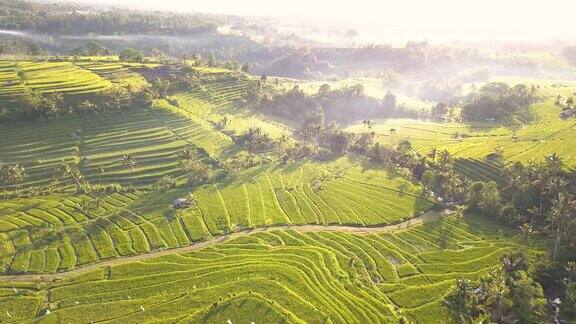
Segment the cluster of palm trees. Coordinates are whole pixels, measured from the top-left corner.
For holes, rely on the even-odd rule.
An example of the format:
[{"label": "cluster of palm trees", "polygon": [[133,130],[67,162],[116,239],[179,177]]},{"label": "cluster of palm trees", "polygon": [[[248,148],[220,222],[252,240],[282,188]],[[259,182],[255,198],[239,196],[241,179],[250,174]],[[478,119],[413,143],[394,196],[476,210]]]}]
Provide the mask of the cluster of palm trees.
[{"label": "cluster of palm trees", "polygon": [[463,279],[458,279],[455,288],[444,298],[444,304],[448,310],[454,323],[481,323],[485,322],[506,323],[552,323],[555,315],[552,308],[548,304],[541,286],[533,280],[529,272],[529,261],[524,251],[515,251],[501,255],[500,268],[484,276],[476,283]]},{"label": "cluster of palm trees", "polygon": [[565,251],[576,248],[576,195],[576,190],[570,182],[572,175],[566,172],[562,160],[558,154],[553,153],[547,156],[543,162],[524,165],[517,163],[512,164],[505,168],[503,176],[505,180],[501,190],[503,198],[502,207],[502,216],[510,225],[519,225],[524,233],[536,231],[550,233],[554,238],[552,258],[554,261],[559,257],[560,249]]},{"label": "cluster of palm trees", "polygon": [[27,176],[26,169],[21,165],[17,163],[11,164],[4,164],[0,162],[0,186],[15,186],[18,190],[24,180]]},{"label": "cluster of palm trees", "polygon": [[269,134],[265,132],[259,127],[250,127],[246,132],[239,137],[239,142],[247,147],[250,152],[255,152],[264,151],[272,148],[275,146],[275,142],[273,138]]},{"label": "cluster of palm trees", "polygon": [[205,183],[209,181],[210,177],[210,167],[204,163],[199,160],[197,154],[197,150],[192,146],[187,146],[182,149],[179,154],[180,160],[180,164],[182,169],[186,175],[187,182],[191,186],[197,186]]},{"label": "cluster of palm trees", "polygon": [[[530,273],[524,269],[516,278],[511,278],[511,274],[516,272],[510,270],[520,261],[516,258],[502,260],[503,273],[488,276],[489,284],[474,285],[461,281],[448,300],[447,304],[456,322],[480,321],[483,317],[496,322],[544,322],[555,320],[553,316],[576,316],[576,189],[571,182],[575,176],[567,171],[561,158],[556,154],[551,154],[542,162],[525,165],[519,162],[507,164],[500,175],[503,184],[476,182],[462,186],[467,208],[498,218],[512,226],[516,226],[520,229],[522,242],[526,245],[531,245],[530,238],[536,233],[548,234],[552,241],[549,257],[538,261],[537,274]],[[551,306],[556,309],[556,315],[550,314],[542,288],[552,300],[557,298],[562,302]],[[462,301],[465,294],[469,300],[467,306]]]},{"label": "cluster of palm trees", "polygon": [[[83,176],[79,164],[72,161],[64,161],[64,159],[54,173],[54,179],[65,186],[74,185],[78,193],[81,191],[83,186],[87,185],[87,181]],[[24,167],[19,164],[4,164],[0,163],[0,185],[5,186],[14,186],[18,191],[27,176],[28,176]],[[123,154],[120,160],[124,168],[129,170],[130,185],[132,185],[132,174],[137,164],[133,155],[134,154]],[[103,165],[99,165],[97,169],[99,183],[102,183],[102,177],[106,171]],[[82,161],[85,164],[89,163],[87,159]],[[31,192],[34,192],[35,188],[30,188]]]},{"label": "cluster of palm trees", "polygon": [[[64,161],[63,160],[56,173],[56,179],[60,181],[65,185],[74,184],[78,190],[87,183],[82,174],[80,165],[78,163]],[[134,154],[128,153],[121,155],[120,161],[121,165],[129,171],[129,185],[132,186],[132,176],[137,164]],[[104,165],[99,165],[96,169],[98,176],[98,183],[102,185],[102,178],[105,174],[106,170]],[[81,162],[82,166],[85,166],[91,163],[88,159],[84,158]]]},{"label": "cluster of palm trees", "polygon": [[[205,183],[210,180],[210,173],[211,167],[204,161],[198,156],[198,149],[191,145],[188,145],[182,149],[179,153],[180,162],[180,166],[186,175],[187,180],[189,185],[194,186],[200,185]],[[223,166],[223,162],[217,160],[213,160],[212,163],[218,165]]]},{"label": "cluster of palm trees", "polygon": [[446,150],[439,151],[435,146],[426,154],[421,154],[414,149],[409,141],[405,140],[398,143],[396,149],[382,146],[378,142],[374,143],[366,140],[361,147],[358,143],[358,141],[371,133],[366,133],[355,139],[354,144],[357,152],[365,154],[372,162],[383,165],[388,169],[395,172],[404,173],[409,177],[421,182],[427,193],[442,202],[461,202],[463,199],[464,188],[467,183],[454,169],[454,159],[450,152]]},{"label": "cluster of palm trees", "polygon": [[85,183],[84,179],[80,171],[78,164],[71,162],[62,161],[61,165],[57,170],[56,179],[62,182],[65,186],[69,184],[74,184],[79,192]]}]

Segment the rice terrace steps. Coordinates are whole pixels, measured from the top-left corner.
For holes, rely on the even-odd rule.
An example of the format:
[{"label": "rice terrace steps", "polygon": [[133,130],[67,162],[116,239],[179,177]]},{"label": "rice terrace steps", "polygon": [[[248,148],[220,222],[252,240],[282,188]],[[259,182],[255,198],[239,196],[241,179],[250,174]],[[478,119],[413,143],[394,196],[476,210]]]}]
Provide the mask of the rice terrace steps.
[{"label": "rice terrace steps", "polygon": [[[407,168],[389,168],[356,154],[281,160],[283,152],[300,140],[297,127],[251,107],[247,94],[260,78],[219,68],[189,66],[173,68],[157,63],[138,64],[109,59],[55,62],[0,62],[0,103],[27,87],[40,93],[89,94],[120,85],[130,89],[149,86],[159,77],[164,78],[189,68],[199,81],[188,89],[175,91],[145,106],[66,116],[53,120],[17,121],[0,127],[0,160],[4,163],[20,163],[28,173],[22,183],[0,184],[0,323],[124,322],[219,323],[267,322],[298,323],[397,323],[404,317],[420,323],[445,323],[449,319],[442,300],[460,278],[476,280],[497,268],[502,254],[523,248],[531,260],[544,253],[539,242],[525,243],[516,228],[503,227],[496,219],[469,213],[434,210],[439,201]],[[438,123],[421,120],[389,119],[348,126],[348,131],[364,134],[369,123],[376,142],[393,146],[408,138],[416,152],[426,155],[432,146],[454,152],[453,171],[469,181],[500,182],[504,163],[485,160],[485,155],[504,142],[519,156],[528,145],[533,149],[541,138],[533,134],[544,126],[534,123],[517,131],[524,139],[518,143],[507,127],[481,124]],[[238,138],[255,125],[280,144],[262,152],[250,152]],[[192,161],[206,164],[212,179],[199,184],[189,183],[183,153]],[[65,163],[77,163],[87,190],[80,190],[72,182],[59,179],[57,173]],[[573,133],[573,126],[550,119],[561,131],[547,135],[547,146],[563,143]],[[259,84],[262,95],[274,94],[279,84]],[[185,197],[192,203],[180,209],[172,203]],[[247,160],[236,169],[227,169],[229,161]],[[122,160],[128,153],[136,162],[129,168]],[[173,182],[168,186],[159,186],[165,178]],[[20,69],[28,80],[17,80]]]},{"label": "rice terrace steps", "polygon": [[[248,313],[243,311],[252,307],[265,309],[274,316],[270,321],[301,322],[397,322],[400,314],[408,315],[413,319],[428,323],[442,323],[446,315],[441,305],[442,295],[450,290],[456,278],[476,278],[493,270],[500,255],[519,246],[520,242],[513,233],[497,231],[497,224],[477,216],[457,217],[431,212],[413,220],[394,225],[369,229],[315,226],[264,228],[219,237],[204,243],[123,259],[113,260],[67,272],[43,276],[4,276],[0,285],[1,299],[12,317],[25,321],[36,318],[48,322],[67,322],[80,319],[84,321],[116,321],[125,320],[141,322],[170,318],[175,322],[239,322],[267,318],[258,312]],[[0,313],[0,320],[10,321],[4,313]],[[244,306],[234,308],[238,302]]]},{"label": "rice terrace steps", "polygon": [[100,268],[114,266],[136,261],[142,261],[176,253],[184,253],[209,247],[215,244],[224,242],[238,238],[242,236],[265,232],[280,230],[291,230],[304,233],[309,232],[320,232],[324,231],[345,232],[359,234],[369,234],[384,233],[402,230],[437,220],[444,214],[451,214],[451,211],[447,210],[441,212],[430,210],[419,216],[397,224],[381,226],[367,227],[344,226],[334,225],[297,225],[275,226],[250,229],[243,230],[220,236],[186,246],[174,248],[169,248],[161,250],[133,256],[122,257],[85,266],[81,266],[73,270],[48,274],[29,275],[29,274],[0,275],[0,282],[28,282],[41,281],[48,282],[77,276]]}]

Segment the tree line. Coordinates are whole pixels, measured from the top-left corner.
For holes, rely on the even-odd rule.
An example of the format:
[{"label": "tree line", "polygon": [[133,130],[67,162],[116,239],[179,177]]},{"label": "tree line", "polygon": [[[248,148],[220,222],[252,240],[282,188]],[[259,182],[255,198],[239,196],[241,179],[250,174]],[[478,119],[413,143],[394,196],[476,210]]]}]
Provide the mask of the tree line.
[{"label": "tree line", "polygon": [[509,118],[514,118],[526,122],[530,121],[533,117],[529,108],[531,104],[536,102],[541,99],[538,93],[538,87],[533,85],[530,87],[522,84],[518,84],[512,87],[502,82],[492,82],[486,84],[478,89],[473,87],[471,92],[467,95],[463,97],[459,97],[454,94],[448,95],[450,100],[441,102],[432,107],[430,114],[432,118],[437,120],[452,119],[458,119],[466,122],[479,121],[490,121],[503,120]]},{"label": "tree line", "polygon": [[110,10],[99,10],[71,4],[49,4],[38,2],[15,0],[0,0],[0,29],[31,31],[44,34],[64,35],[99,34],[107,35],[124,34],[186,34],[215,32],[218,25],[224,23],[224,17],[205,14],[196,14],[153,12],[144,12],[118,9]]},{"label": "tree line", "polygon": [[19,120],[56,119],[73,114],[87,114],[104,111],[110,111],[134,108],[138,108],[150,106],[156,95],[151,89],[141,89],[133,91],[124,87],[118,86],[113,86],[104,90],[88,94],[62,94],[53,92],[45,93],[41,93],[26,87],[21,91],[10,101],[3,101],[0,107],[0,122],[14,121]]},{"label": "tree line", "polygon": [[491,217],[500,221],[503,227],[518,229],[519,237],[526,248],[535,244],[542,246],[541,242],[547,242],[547,255],[535,259],[522,250],[503,255],[498,269],[481,277],[480,281],[472,282],[464,278],[458,280],[456,288],[446,297],[445,304],[456,323],[471,323],[483,320],[501,323],[519,322],[526,323],[539,323],[574,318],[576,314],[576,197],[575,174],[568,170],[558,154],[551,154],[542,161],[525,164],[518,162],[502,162],[502,172],[495,176],[502,181],[473,181],[462,176],[455,168],[456,159],[446,150],[440,151],[433,147],[427,154],[418,153],[407,140],[400,141],[396,148],[383,146],[376,141],[370,120],[363,120],[364,132],[357,134],[348,133],[332,123],[323,126],[319,132],[309,139],[287,145],[282,151],[281,161],[301,161],[307,158],[333,157],[348,153],[365,157],[372,167],[382,168],[422,184],[425,194],[441,208],[461,208],[468,217]]}]

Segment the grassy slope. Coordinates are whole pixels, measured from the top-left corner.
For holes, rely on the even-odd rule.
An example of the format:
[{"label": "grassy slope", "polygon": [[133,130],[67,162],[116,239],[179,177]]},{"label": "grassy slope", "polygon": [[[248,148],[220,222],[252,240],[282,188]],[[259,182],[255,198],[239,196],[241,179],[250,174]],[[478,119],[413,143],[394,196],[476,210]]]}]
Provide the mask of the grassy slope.
[{"label": "grassy slope", "polygon": [[[81,170],[85,178],[93,184],[106,184],[115,183],[147,186],[166,176],[181,176],[178,152],[190,144],[198,149],[198,158],[209,156],[220,159],[234,145],[228,133],[240,134],[250,127],[258,126],[277,139],[283,134],[290,134],[290,129],[279,122],[272,121],[259,114],[252,113],[242,101],[248,83],[217,71],[209,75],[216,75],[212,81],[209,77],[202,87],[190,92],[176,95],[180,107],[171,106],[166,100],[160,100],[152,108],[67,117],[57,121],[45,122],[21,122],[6,124],[0,129],[0,146],[6,148],[0,151],[0,160],[4,163],[19,163],[25,167],[29,176],[21,187],[44,187],[52,183],[57,169],[62,163],[87,158],[90,163]],[[76,64],[97,64],[116,78],[124,71],[118,62],[86,62],[82,61]],[[137,164],[133,172],[122,166],[120,160],[123,153],[133,153]],[[223,128],[216,126],[225,116],[229,121]],[[132,75],[119,77],[120,82],[131,82]],[[101,176],[97,172],[103,166],[106,172]],[[74,134],[78,130],[82,133],[78,138]],[[54,187],[62,187],[61,183]]]},{"label": "grassy slope", "polygon": [[[154,107],[149,109],[135,109],[118,112],[109,112],[90,115],[69,117],[53,122],[20,122],[8,124],[0,130],[0,146],[5,148],[0,153],[0,161],[7,163],[19,163],[25,167],[28,176],[22,186],[46,186],[52,183],[57,170],[63,161],[80,161],[86,157],[90,162],[81,170],[87,180],[94,184],[120,183],[138,186],[150,184],[167,175],[176,176],[182,173],[179,166],[179,151],[186,146],[191,145],[212,153],[212,143],[220,149],[221,145],[230,145],[231,141],[228,137],[198,123],[193,123],[179,114],[160,107]],[[126,153],[134,154],[137,165],[132,172],[120,163],[121,156]],[[104,167],[105,172],[101,177],[97,171],[100,166]],[[204,153],[198,151],[197,158],[202,158]],[[81,134],[78,138],[74,134],[78,129]],[[63,183],[58,183],[55,187],[62,187]],[[209,141],[213,137],[218,138],[212,142]]]},{"label": "grassy slope", "polygon": [[[248,107],[243,98],[248,89],[249,83],[245,80],[239,80],[233,77],[229,77],[223,76],[221,72],[208,73],[208,75],[216,75],[211,78],[207,78],[200,87],[192,91],[177,94],[172,97],[178,101],[180,109],[191,115],[192,118],[201,118],[213,124],[218,124],[225,118],[229,119],[222,129],[223,131],[237,134],[241,134],[250,127],[259,127],[274,138],[278,138],[283,134],[290,135],[291,129],[281,122],[274,121],[262,114],[256,113]],[[264,85],[264,89],[270,89],[271,85]]]}]

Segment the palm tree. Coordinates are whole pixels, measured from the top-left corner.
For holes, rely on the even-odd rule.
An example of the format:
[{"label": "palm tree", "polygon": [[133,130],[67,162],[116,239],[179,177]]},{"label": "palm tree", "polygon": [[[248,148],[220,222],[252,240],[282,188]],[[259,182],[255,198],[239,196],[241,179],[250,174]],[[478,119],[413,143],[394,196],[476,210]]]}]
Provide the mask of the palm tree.
[{"label": "palm tree", "polygon": [[71,172],[71,169],[69,164],[64,161],[62,161],[60,166],[57,171],[56,178],[63,181],[65,186],[70,176]]},{"label": "palm tree", "polygon": [[509,312],[512,305],[512,301],[510,298],[510,292],[508,287],[506,286],[505,281],[501,272],[496,271],[484,279],[481,279],[481,290],[484,294],[483,303],[488,309],[492,320],[498,323],[507,323],[512,322],[511,314]]},{"label": "palm tree", "polygon": [[18,70],[17,75],[19,79],[22,84],[26,84],[28,78],[27,77],[26,73],[22,70]]},{"label": "palm tree", "polygon": [[539,211],[540,219],[542,218],[543,204],[543,200],[546,190],[546,185],[548,177],[546,173],[544,172],[539,172],[534,175],[535,179],[533,183],[535,186],[539,187],[540,198],[539,207]]},{"label": "palm tree", "polygon": [[565,191],[568,185],[567,181],[560,177],[555,176],[555,177],[550,178],[547,185],[547,190],[551,199],[557,197],[560,193]]},{"label": "palm tree", "polygon": [[57,177],[64,181],[65,186],[69,179],[75,184],[78,190],[80,190],[82,181],[82,176],[79,170],[77,165],[73,163],[68,163],[62,160],[62,163],[58,170],[58,174]]},{"label": "palm tree", "polygon": [[548,169],[551,175],[554,176],[563,169],[563,162],[559,155],[556,153],[552,153],[547,156],[547,163]]},{"label": "palm tree", "polygon": [[522,233],[522,241],[524,245],[529,245],[529,242],[530,236],[533,230],[532,225],[528,223],[525,223],[519,227]]},{"label": "palm tree", "polygon": [[363,120],[364,131],[366,134],[367,130],[371,130],[372,128],[372,124],[371,120]]},{"label": "palm tree", "polygon": [[129,154],[126,154],[122,155],[121,160],[122,165],[129,170],[129,185],[132,186],[132,173],[135,168],[136,164],[133,154],[127,153]]},{"label": "palm tree", "polygon": [[100,165],[97,170],[98,176],[99,177],[98,181],[100,185],[102,182],[101,178],[103,177],[101,176],[105,174],[105,171],[104,166]]},{"label": "palm tree", "polygon": [[449,165],[452,160],[452,156],[451,155],[447,150],[444,150],[439,153],[439,164],[443,167],[445,167]]},{"label": "palm tree", "polygon": [[564,236],[564,232],[570,220],[574,215],[574,211],[576,208],[576,202],[568,193],[560,192],[557,198],[553,201],[553,205],[548,215],[549,229],[553,232],[555,236],[553,252],[553,260],[556,260],[558,248]]},{"label": "palm tree", "polygon": [[437,153],[437,149],[436,147],[432,147],[429,151],[427,155],[427,157],[429,157],[432,161],[433,162],[437,161],[436,160]]},{"label": "palm tree", "polygon": [[533,207],[527,210],[528,218],[530,221],[530,225],[534,226],[541,222],[541,217],[542,213],[541,210],[537,207]]},{"label": "palm tree", "polygon": [[289,138],[287,134],[286,133],[282,133],[279,139],[278,140],[279,143],[282,147],[282,145],[287,143]]},{"label": "palm tree", "polygon": [[529,266],[527,257],[525,253],[520,250],[515,250],[517,251],[512,251],[508,253],[503,254],[500,259],[502,271],[506,274],[506,278],[516,278],[516,274],[521,270],[525,271],[528,270],[528,266]]},{"label": "palm tree", "polygon": [[5,180],[8,184],[12,184],[16,186],[16,190],[18,191],[21,183],[24,179],[27,176],[25,171],[26,171],[24,167],[16,163],[17,164],[12,164],[7,166],[5,173]]},{"label": "palm tree", "polygon": [[462,279],[458,279],[455,288],[450,294],[445,297],[443,304],[448,310],[454,323],[465,323],[472,322],[472,320],[477,318],[481,314],[481,310],[479,306],[478,299],[474,292],[474,287],[469,280]]},{"label": "palm tree", "polygon": [[311,140],[313,137],[313,131],[311,129],[305,128],[307,129],[302,130],[302,137],[306,140]]},{"label": "palm tree", "polygon": [[191,146],[186,146],[181,150],[179,155],[182,162],[183,161],[187,161],[191,160],[195,158],[195,151],[193,147]]},{"label": "palm tree", "polygon": [[451,201],[455,202],[457,197],[458,191],[457,189],[460,185],[462,181],[461,181],[459,176],[456,172],[452,171],[450,171],[446,173],[446,178],[449,182],[450,193]]}]

